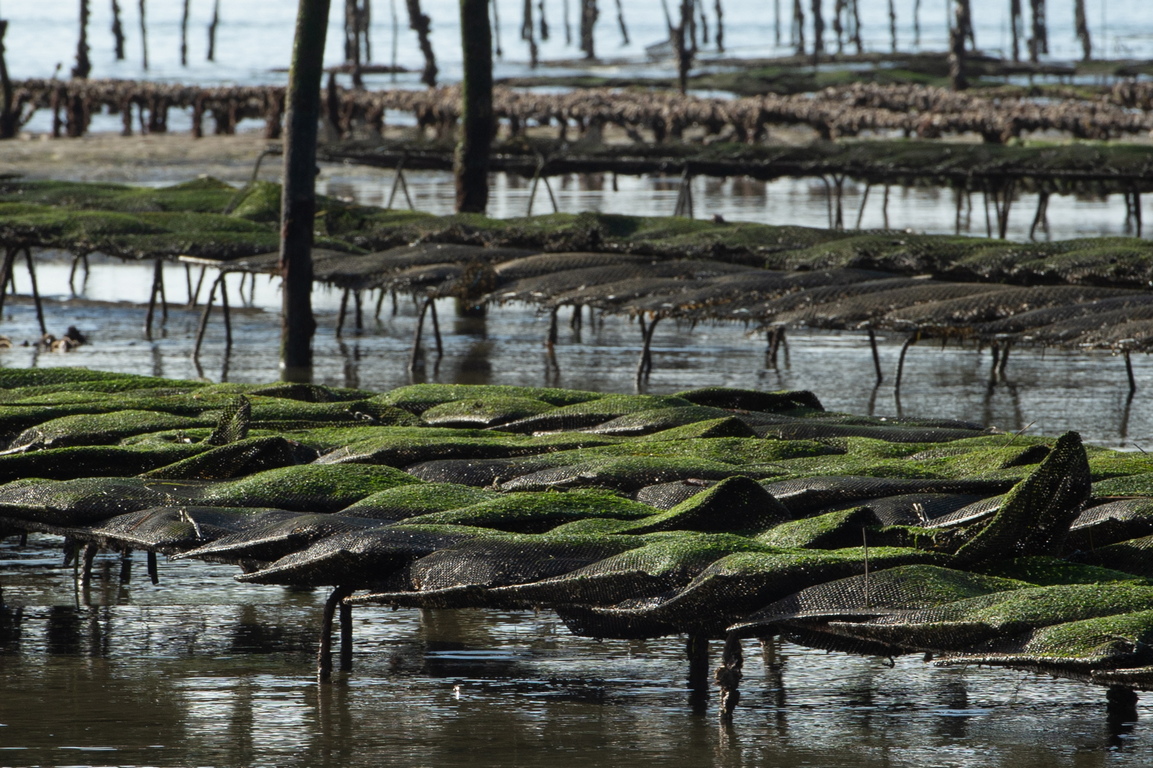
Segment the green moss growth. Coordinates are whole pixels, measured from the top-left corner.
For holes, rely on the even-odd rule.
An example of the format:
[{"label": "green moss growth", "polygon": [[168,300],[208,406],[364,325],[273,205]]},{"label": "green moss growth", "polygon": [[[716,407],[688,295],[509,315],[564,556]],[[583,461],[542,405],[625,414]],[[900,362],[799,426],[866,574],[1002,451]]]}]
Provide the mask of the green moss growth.
[{"label": "green moss growth", "polygon": [[376,492],[390,488],[419,482],[415,477],[389,467],[361,465],[322,465],[312,464],[267,470],[239,479],[210,484],[192,495],[198,503],[209,506],[253,506],[270,507],[305,512],[336,512]]},{"label": "green moss growth", "polygon": [[567,521],[600,518],[637,520],[651,516],[655,512],[652,507],[608,493],[592,490],[575,490],[564,493],[521,493],[503,494],[463,508],[428,514],[412,518],[408,522],[415,524],[456,525],[473,525],[511,532],[538,533],[550,530]]},{"label": "green moss growth", "polygon": [[556,406],[561,406],[593,400],[603,397],[598,393],[546,388],[491,385],[416,384],[395,389],[377,397],[381,403],[398,407],[418,415],[435,406],[463,399],[485,399],[495,397],[514,397],[538,400]]}]

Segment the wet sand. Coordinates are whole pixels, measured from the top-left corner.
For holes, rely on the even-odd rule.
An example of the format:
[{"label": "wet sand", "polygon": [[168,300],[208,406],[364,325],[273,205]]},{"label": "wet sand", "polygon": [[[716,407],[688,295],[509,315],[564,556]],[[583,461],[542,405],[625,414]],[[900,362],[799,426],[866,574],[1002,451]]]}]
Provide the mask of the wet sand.
[{"label": "wet sand", "polygon": [[[194,139],[186,133],[136,135],[128,137],[102,133],[75,139],[53,139],[49,136],[23,135],[18,139],[0,143],[0,174],[17,174],[31,180],[59,180],[136,183],[176,182],[207,175],[231,182],[245,182],[250,177],[256,160],[269,143],[259,131]],[[261,176],[274,177],[279,171],[279,163],[274,160],[265,160]]]}]

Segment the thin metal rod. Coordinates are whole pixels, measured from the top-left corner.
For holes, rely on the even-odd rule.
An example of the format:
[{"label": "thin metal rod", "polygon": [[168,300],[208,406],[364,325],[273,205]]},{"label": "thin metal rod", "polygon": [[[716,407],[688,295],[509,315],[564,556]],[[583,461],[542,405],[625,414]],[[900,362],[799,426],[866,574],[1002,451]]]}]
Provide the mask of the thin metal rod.
[{"label": "thin metal rod", "polygon": [[218,279],[220,286],[220,295],[223,318],[225,330],[226,344],[226,354],[231,351],[233,342],[230,308],[228,300],[226,280],[227,273],[222,272]]},{"label": "thin metal rod", "polygon": [[342,586],[337,586],[328,597],[323,609],[317,659],[317,674],[318,682],[323,684],[331,681],[332,669],[332,631],[334,620],[334,616],[339,605],[352,591]]},{"label": "thin metal rod", "polygon": [[900,353],[896,375],[895,386],[895,393],[899,395],[905,362],[906,355],[909,348],[919,339],[915,333],[907,339],[903,345]]},{"label": "thin metal rod", "polygon": [[343,324],[345,320],[350,290],[349,288],[345,288],[342,293],[335,330],[335,336],[339,339],[342,335]]},{"label": "thin metal rod", "polygon": [[883,376],[878,347],[874,329],[869,329],[868,334],[876,376],[876,384],[879,385],[883,382]]},{"label": "thin metal rod", "polygon": [[149,300],[145,321],[145,335],[147,339],[152,340],[152,329],[158,293],[158,284],[161,279],[162,261],[159,259],[154,259],[154,271]]},{"label": "thin metal rod", "polygon": [[415,329],[409,364],[409,373],[415,371],[421,352],[421,342],[425,315],[431,303],[431,299],[426,299],[419,312],[417,322]]},{"label": "thin metal rod", "polygon": [[[198,327],[193,353],[193,360],[198,359],[211,312],[214,303],[218,280],[213,282],[210,288],[208,297],[204,307]],[[203,279],[203,272],[201,276]]]},{"label": "thin metal rod", "polygon": [[41,298],[39,293],[33,258],[31,252],[30,248],[25,248],[24,252],[30,279],[32,293],[38,322],[42,334],[46,334],[47,330],[43,310]]}]

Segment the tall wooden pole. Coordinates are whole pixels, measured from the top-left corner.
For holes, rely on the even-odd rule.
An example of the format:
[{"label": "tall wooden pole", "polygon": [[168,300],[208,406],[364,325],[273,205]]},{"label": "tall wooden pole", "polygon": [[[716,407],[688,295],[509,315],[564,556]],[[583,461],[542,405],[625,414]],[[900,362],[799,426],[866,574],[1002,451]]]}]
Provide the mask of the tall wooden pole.
[{"label": "tall wooden pole", "polygon": [[[3,40],[6,33],[8,21],[0,19],[0,139],[10,139],[16,137],[19,127],[19,110],[15,108],[14,90],[10,80],[6,64]],[[4,289],[0,288],[0,294]]]},{"label": "tall wooden pole", "polygon": [[112,0],[111,6],[112,20],[112,24],[111,28],[114,38],[115,45],[114,52],[116,60],[121,61],[125,59],[125,41],[122,23],[120,16],[120,8],[117,0]]},{"label": "tall wooden pole", "polygon": [[460,0],[463,62],[461,133],[454,160],[457,211],[483,213],[487,207],[489,154],[495,128],[492,99],[493,80],[492,71],[492,43],[487,0]]},{"label": "tall wooden pole", "polygon": [[285,381],[308,381],[311,377],[312,355],[311,341],[316,327],[310,303],[313,278],[311,252],[316,204],[315,192],[316,148],[320,110],[320,91],[330,0],[299,0],[295,38],[286,97],[283,185],[281,215],[280,269],[283,281],[282,294],[281,375]]},{"label": "tall wooden pole", "polygon": [[89,47],[87,41],[87,29],[89,18],[89,5],[88,0],[80,0],[79,11],[79,37],[77,46],[76,63],[71,71],[72,78],[85,79],[90,75],[91,65],[89,57]]}]

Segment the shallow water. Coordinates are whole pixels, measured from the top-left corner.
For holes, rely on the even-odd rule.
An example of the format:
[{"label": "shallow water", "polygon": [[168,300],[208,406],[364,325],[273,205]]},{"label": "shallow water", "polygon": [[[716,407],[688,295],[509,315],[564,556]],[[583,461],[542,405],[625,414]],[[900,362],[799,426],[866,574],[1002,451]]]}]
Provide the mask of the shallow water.
[{"label": "shallow water", "polygon": [[139,558],[135,580],[119,584],[119,557],[100,555],[92,588],[77,595],[53,537],[33,537],[26,549],[0,542],[5,608],[0,617],[0,765],[135,765],[376,766],[573,765],[867,766],[971,767],[1015,764],[1022,768],[1148,765],[1153,756],[1150,706],[1139,706],[1137,723],[1108,723],[1102,689],[1031,674],[975,668],[936,668],[910,656],[887,660],[831,655],[778,642],[765,649],[747,640],[743,696],[730,731],[719,727],[714,702],[690,704],[681,638],[635,643],[571,637],[553,613],[397,610],[363,606],[354,611],[354,671],[320,687],[311,673],[322,594],[236,584],[231,567],[180,561],[161,564],[159,586],[148,584]]}]

